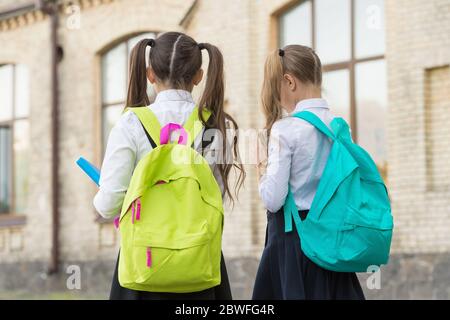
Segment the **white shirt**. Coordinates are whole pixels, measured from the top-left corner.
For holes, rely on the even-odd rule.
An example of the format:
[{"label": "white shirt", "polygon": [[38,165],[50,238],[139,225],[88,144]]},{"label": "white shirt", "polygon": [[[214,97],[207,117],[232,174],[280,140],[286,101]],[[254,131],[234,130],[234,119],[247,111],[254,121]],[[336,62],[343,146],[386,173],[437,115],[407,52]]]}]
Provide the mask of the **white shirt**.
[{"label": "white shirt", "polygon": [[[111,218],[119,214],[127,190],[134,170],[137,164],[146,154],[153,149],[138,118],[134,113],[129,111],[124,113],[112,129],[110,133],[104,158],[101,170],[99,190],[94,199],[93,203],[99,214],[106,218]],[[195,107],[194,100],[189,92],[182,90],[167,90],[159,93],[156,98],[154,103],[149,106],[158,119],[162,127],[171,122],[183,125]],[[223,184],[211,154],[220,154],[214,151],[219,149],[219,143],[215,143],[216,138],[208,148],[206,158],[210,164],[217,181],[223,191]],[[201,133],[194,143],[197,149],[201,142]]]},{"label": "white shirt", "polygon": [[[309,210],[317,190],[318,184],[324,169],[332,144],[331,140],[321,133],[310,124],[303,120],[289,116],[275,122],[272,128],[269,143],[269,150],[267,170],[265,175],[261,178],[259,188],[260,195],[267,210],[271,212],[276,212],[284,205],[289,185],[294,196],[295,202],[299,210]],[[315,114],[328,126],[334,118],[325,99],[308,99],[298,103],[292,114],[304,111],[309,111]]]}]

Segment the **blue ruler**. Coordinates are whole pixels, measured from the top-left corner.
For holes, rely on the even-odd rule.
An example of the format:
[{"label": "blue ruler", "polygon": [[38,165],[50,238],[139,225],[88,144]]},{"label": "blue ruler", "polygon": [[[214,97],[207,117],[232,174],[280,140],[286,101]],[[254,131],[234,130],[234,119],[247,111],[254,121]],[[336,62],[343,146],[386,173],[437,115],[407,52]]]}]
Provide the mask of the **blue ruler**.
[{"label": "blue ruler", "polygon": [[100,172],[100,170],[93,165],[88,161],[82,157],[80,157],[76,162],[79,167],[99,186]]}]

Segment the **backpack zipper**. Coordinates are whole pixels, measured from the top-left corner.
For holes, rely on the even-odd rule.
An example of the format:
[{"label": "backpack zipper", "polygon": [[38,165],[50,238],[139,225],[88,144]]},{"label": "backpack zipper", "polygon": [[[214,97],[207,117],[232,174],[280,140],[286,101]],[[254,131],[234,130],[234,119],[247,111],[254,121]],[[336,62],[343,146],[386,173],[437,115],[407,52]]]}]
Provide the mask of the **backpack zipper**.
[{"label": "backpack zipper", "polygon": [[152,256],[151,247],[147,247],[147,267],[150,268],[151,268],[152,264]]},{"label": "backpack zipper", "polygon": [[141,203],[140,198],[137,198],[132,204],[131,210],[131,214],[132,224],[136,223],[135,222],[135,218],[137,220],[140,220],[141,212]]}]

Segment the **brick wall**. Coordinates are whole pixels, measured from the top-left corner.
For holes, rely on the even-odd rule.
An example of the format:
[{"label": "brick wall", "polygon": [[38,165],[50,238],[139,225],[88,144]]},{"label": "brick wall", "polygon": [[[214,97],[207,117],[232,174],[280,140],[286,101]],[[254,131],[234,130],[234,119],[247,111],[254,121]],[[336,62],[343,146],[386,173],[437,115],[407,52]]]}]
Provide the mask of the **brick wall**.
[{"label": "brick wall", "polygon": [[387,50],[386,54],[388,67],[389,107],[388,151],[389,167],[389,181],[396,227],[394,237],[393,251],[410,253],[450,251],[450,190],[447,186],[450,179],[448,158],[450,135],[447,124],[448,120],[450,89],[449,79],[450,49],[450,3],[446,0],[421,1],[417,0],[388,0],[386,4],[387,26]]},{"label": "brick wall", "polygon": [[[45,260],[49,260],[51,241],[51,213],[51,190],[50,185],[51,167],[50,130],[50,106],[51,92],[42,88],[50,88],[50,55],[46,54],[49,50],[48,46],[49,40],[49,23],[39,14],[32,14],[7,24],[1,23],[0,41],[1,45],[0,56],[0,64],[9,63],[26,65],[29,71],[30,79],[30,133],[32,137],[29,162],[33,164],[30,168],[29,173],[30,192],[28,200],[30,205],[27,214],[27,224],[6,228],[0,228],[0,262]],[[28,20],[32,24],[25,24]]]},{"label": "brick wall", "polygon": [[450,137],[450,113],[447,112],[450,108],[450,66],[438,67],[425,70],[425,129],[427,134],[426,139],[426,156],[427,182],[427,190],[434,192],[445,192],[449,190],[450,184],[449,175],[450,177],[450,148],[448,147],[449,141],[446,137]]}]

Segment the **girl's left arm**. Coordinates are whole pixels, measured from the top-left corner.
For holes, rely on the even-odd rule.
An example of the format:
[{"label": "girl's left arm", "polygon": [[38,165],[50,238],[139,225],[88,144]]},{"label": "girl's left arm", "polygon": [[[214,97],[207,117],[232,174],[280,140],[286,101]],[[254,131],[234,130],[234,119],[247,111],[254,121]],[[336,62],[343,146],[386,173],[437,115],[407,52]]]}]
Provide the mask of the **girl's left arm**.
[{"label": "girl's left arm", "polygon": [[100,182],[100,187],[98,192],[95,197],[93,202],[96,209],[100,215],[106,218],[111,218],[119,214],[127,190],[134,170],[136,158],[137,148],[136,140],[132,134],[132,130],[127,127],[127,120],[131,115],[125,114],[112,129],[108,141],[105,156],[101,169]]},{"label": "girl's left arm", "polygon": [[271,133],[269,141],[268,159],[266,173],[260,178],[259,189],[260,196],[267,210],[271,212],[276,212],[283,206],[288,193],[292,151],[289,142],[289,135],[292,133],[284,132],[281,125],[282,121],[274,123]]}]

